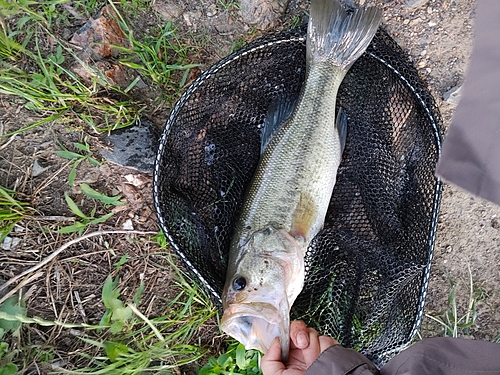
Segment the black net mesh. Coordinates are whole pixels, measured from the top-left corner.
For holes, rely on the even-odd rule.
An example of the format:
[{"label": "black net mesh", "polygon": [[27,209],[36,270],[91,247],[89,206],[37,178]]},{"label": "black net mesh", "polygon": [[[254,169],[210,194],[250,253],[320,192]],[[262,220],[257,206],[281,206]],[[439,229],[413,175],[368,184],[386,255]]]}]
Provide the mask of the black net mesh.
[{"label": "black net mesh", "polygon": [[[362,351],[377,364],[381,365],[411,341],[421,320],[432,253],[441,185],[434,175],[441,142],[441,120],[435,103],[406,55],[383,30],[379,30],[368,50],[351,68],[340,88],[336,106],[345,108],[349,117],[347,142],[324,228],[314,239],[306,255],[306,277],[304,289],[292,308],[292,317],[302,319],[322,333],[337,337],[342,344]],[[160,223],[174,249],[219,305],[225,278],[229,244],[235,222],[240,210],[246,188],[258,163],[260,150],[260,128],[271,102],[285,98],[297,97],[305,77],[305,28],[262,38],[217,63],[194,82],[174,107],[160,142],[154,177],[154,199]]]}]

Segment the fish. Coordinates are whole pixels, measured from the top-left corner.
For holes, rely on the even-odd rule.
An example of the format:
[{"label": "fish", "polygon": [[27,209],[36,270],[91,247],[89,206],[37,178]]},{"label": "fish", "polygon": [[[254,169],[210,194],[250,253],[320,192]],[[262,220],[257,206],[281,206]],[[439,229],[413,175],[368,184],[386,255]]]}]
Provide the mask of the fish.
[{"label": "fish", "polygon": [[336,172],[340,164],[347,131],[347,114],[341,109],[336,112],[336,98],[339,87],[349,68],[365,51],[376,32],[381,20],[381,11],[374,7],[362,7],[348,12],[337,0],[312,0],[306,40],[306,78],[297,101],[284,99],[270,105],[261,130],[262,147],[260,159],[243,201],[241,211],[230,242],[226,280],[222,296],[223,312],[220,324],[221,330],[239,341],[248,349],[256,349],[265,354],[275,338],[280,340],[282,360],[286,362],[289,352],[290,309],[303,287],[305,274],[304,256],[311,241],[322,228],[336,180]]}]

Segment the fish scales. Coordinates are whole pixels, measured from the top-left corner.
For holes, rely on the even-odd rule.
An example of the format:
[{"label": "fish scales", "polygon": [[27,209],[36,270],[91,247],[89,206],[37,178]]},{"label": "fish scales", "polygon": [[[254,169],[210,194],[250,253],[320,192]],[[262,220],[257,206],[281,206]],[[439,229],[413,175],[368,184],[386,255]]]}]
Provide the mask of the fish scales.
[{"label": "fish scales", "polygon": [[[341,146],[338,132],[335,128],[335,100],[338,89],[345,73],[339,66],[327,66],[332,64],[323,63],[312,68],[308,75],[307,83],[295,112],[272,139],[263,154],[259,167],[253,180],[261,182],[252,184],[244,204],[241,215],[242,220],[237,229],[240,234],[239,243],[245,242],[251,232],[270,223],[291,232],[296,210],[302,193],[306,193],[314,199],[309,201],[308,208],[318,214],[304,235],[303,242],[308,244],[322,227],[335,181],[335,172],[341,160]],[[332,74],[333,69],[338,74]]]}]

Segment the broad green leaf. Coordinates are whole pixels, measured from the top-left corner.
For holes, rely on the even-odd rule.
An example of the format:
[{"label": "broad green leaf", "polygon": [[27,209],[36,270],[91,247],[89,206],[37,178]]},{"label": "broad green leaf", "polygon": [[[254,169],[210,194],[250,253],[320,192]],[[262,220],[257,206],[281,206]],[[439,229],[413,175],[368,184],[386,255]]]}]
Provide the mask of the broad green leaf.
[{"label": "broad green leaf", "polygon": [[[16,296],[12,296],[5,301],[0,305],[0,311],[12,316],[24,316],[26,313],[26,309],[18,299]],[[0,326],[5,332],[9,332],[9,331],[13,332],[17,330],[21,326],[21,322],[16,320],[8,320],[0,319]]]},{"label": "broad green leaf", "polygon": [[124,326],[124,322],[120,321],[115,321],[115,322],[111,324],[110,328],[110,332],[114,334],[121,332]]},{"label": "broad green leaf", "polygon": [[84,156],[80,154],[73,152],[72,152],[65,150],[56,150],[55,153],[61,157],[65,158],[66,159],[71,159],[71,160],[75,159],[79,159],[84,158]]},{"label": "broad green leaf", "polygon": [[16,375],[18,372],[18,366],[11,362],[9,363],[8,363],[2,367],[0,367],[0,375]]},{"label": "broad green leaf", "polygon": [[225,353],[220,356],[219,357],[217,361],[220,366],[224,369],[226,369],[232,361],[230,354],[226,353]]},{"label": "broad green leaf", "polygon": [[68,184],[72,187],[76,186],[75,185],[74,183],[76,176],[76,168],[77,164],[75,164],[71,170],[68,177]]},{"label": "broad green leaf", "polygon": [[115,213],[111,212],[101,217],[97,218],[94,219],[89,222],[89,224],[97,224],[105,222],[108,219]]},{"label": "broad green leaf", "polygon": [[245,369],[247,367],[246,352],[245,347],[241,344],[239,344],[236,349],[236,362],[237,366],[241,369]]},{"label": "broad green leaf", "polygon": [[117,277],[114,281],[111,276],[108,276],[105,281],[102,291],[102,299],[105,306],[106,307],[110,309],[112,304],[112,300],[116,299],[119,295],[120,294],[120,290],[116,287],[118,283],[118,279]]},{"label": "broad green leaf", "polygon": [[116,311],[117,311],[124,308],[125,307],[123,303],[120,299],[116,298],[109,300],[109,307],[112,311],[113,313],[112,320],[122,320],[117,316],[115,316]]},{"label": "broad green leaf", "polygon": [[90,149],[88,144],[83,144],[76,142],[74,142],[73,145],[77,148],[83,151],[90,152]]},{"label": "broad green leaf", "polygon": [[125,354],[129,353],[130,349],[125,345],[120,343],[112,342],[104,342],[104,347],[106,354],[110,360],[111,362],[115,362],[121,354]]},{"label": "broad green leaf", "polygon": [[61,234],[65,234],[77,232],[81,231],[86,228],[87,224],[80,222],[75,222],[75,224],[59,228],[56,232]]},{"label": "broad green leaf", "polygon": [[95,190],[85,183],[81,183],[80,186],[83,193],[87,196],[94,199],[98,200],[106,205],[112,205],[119,206],[124,205],[127,203],[125,202],[120,202],[121,196],[116,196],[110,197]]},{"label": "broad green leaf", "polygon": [[128,306],[126,307],[121,307],[116,309],[113,313],[112,320],[125,322],[130,319],[133,315],[133,311]]},{"label": "broad green leaf", "polygon": [[65,191],[65,198],[68,205],[71,211],[76,215],[82,218],[87,220],[91,219],[91,218],[84,214],[79,208],[76,204],[69,196]]}]

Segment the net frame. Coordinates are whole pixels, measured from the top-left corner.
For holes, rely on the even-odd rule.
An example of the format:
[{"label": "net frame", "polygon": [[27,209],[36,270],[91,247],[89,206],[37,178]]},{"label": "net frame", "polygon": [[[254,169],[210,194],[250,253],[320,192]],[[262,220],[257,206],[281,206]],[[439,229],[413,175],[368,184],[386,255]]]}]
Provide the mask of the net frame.
[{"label": "net frame", "polygon": [[[356,132],[349,132],[343,160],[338,172],[337,182],[324,229],[313,241],[306,256],[306,286],[292,308],[292,317],[302,319],[322,333],[337,337],[342,344],[359,350],[380,366],[412,341],[421,323],[433,253],[442,184],[433,174],[440,153],[442,134],[442,120],[433,98],[407,55],[383,29],[378,32],[369,48],[350,70],[339,91],[337,105],[348,109],[350,126],[373,128],[372,122],[364,118],[389,118],[388,123],[397,124],[399,130],[392,140],[405,146],[391,154],[386,135],[370,139],[365,147],[357,147]],[[172,247],[198,282],[220,308],[231,227],[239,211],[245,190],[256,166],[260,147],[259,131],[270,103],[298,95],[305,76],[305,27],[266,36],[233,53],[212,66],[193,82],[175,105],[165,126],[156,160],[153,185],[154,202],[160,225]],[[347,214],[357,203],[335,202],[334,198],[349,182],[349,171],[353,169],[344,159],[359,161],[366,157],[358,148],[369,154],[376,149],[391,160],[400,154],[412,160],[416,175],[400,183],[397,202],[401,202],[401,189],[409,187],[420,197],[403,208],[406,213],[410,207],[417,213],[403,216],[390,204],[381,204],[375,219],[363,222],[371,229],[355,232],[345,228]],[[367,93],[357,80],[364,75],[371,86],[384,88],[385,98],[380,100],[399,111],[381,111],[372,103],[356,110],[354,101]],[[211,172],[212,166],[218,163],[231,164],[231,153],[251,156],[234,184],[216,176],[226,174],[227,170]],[[340,275],[314,279],[314,261],[323,258],[325,252],[339,260],[326,273],[341,264]],[[225,189],[223,204],[200,192],[202,178]],[[377,274],[377,251],[391,253],[384,268],[396,266],[402,269],[385,278]],[[420,235],[408,238],[418,241],[418,254],[409,257],[403,251],[405,244],[399,240],[408,234],[413,225]],[[367,201],[376,201],[370,192],[390,188],[390,183],[357,183]],[[233,145],[220,152],[223,137],[233,138],[249,144],[247,148]],[[330,293],[328,301],[315,307],[310,303],[326,293],[333,284],[341,292]],[[403,140],[413,129],[420,129],[412,136],[416,139],[427,137],[421,144],[421,150],[415,150],[411,137]],[[352,291],[341,284],[364,272],[353,284],[358,288]],[[366,298],[364,286],[371,284],[377,286],[373,296]],[[245,101],[244,90],[254,90],[258,99]],[[409,306],[397,309],[405,294],[411,294]],[[335,299],[348,300],[345,308],[340,309],[331,301]],[[186,143],[192,151],[184,151],[178,134],[185,134]],[[198,168],[204,176],[191,179],[191,168]],[[246,160],[239,157],[231,168],[236,169]],[[213,143],[207,140],[212,128],[216,129]],[[372,175],[377,176],[376,169],[385,163],[374,163]],[[226,119],[230,116],[243,118],[233,123]],[[399,222],[394,223],[382,218],[398,217]],[[376,302],[384,305],[384,311],[377,311]],[[253,105],[250,115],[241,112]],[[383,94],[371,90],[371,98]],[[205,207],[213,207],[213,212],[205,214]],[[397,162],[383,168],[394,169]],[[397,239],[381,241],[379,237]],[[371,245],[368,240],[377,237]],[[330,277],[332,283],[324,282]]]}]

